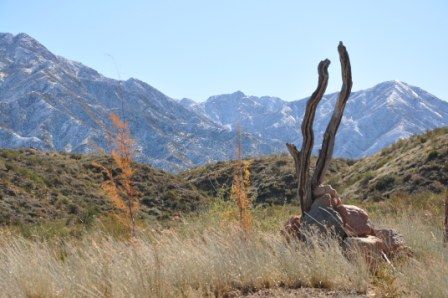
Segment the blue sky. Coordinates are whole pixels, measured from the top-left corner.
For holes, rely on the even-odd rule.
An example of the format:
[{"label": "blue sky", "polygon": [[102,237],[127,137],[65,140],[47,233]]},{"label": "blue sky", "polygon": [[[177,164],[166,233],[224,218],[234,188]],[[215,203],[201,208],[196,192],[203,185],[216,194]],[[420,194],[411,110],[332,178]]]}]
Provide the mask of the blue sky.
[{"label": "blue sky", "polygon": [[241,90],[247,94],[277,96],[289,101],[309,96],[315,87],[317,79],[316,66],[323,57],[331,59],[329,91],[338,91],[340,84],[340,71],[336,48],[339,40],[344,41],[351,56],[355,90],[364,89],[382,81],[396,79],[421,87],[443,99],[448,100],[448,1],[280,1],[249,0],[221,1],[60,1],[41,1],[0,0],[0,31],[14,33],[25,32],[37,39],[53,52],[92,67],[108,77],[125,79],[133,77],[143,80],[171,97],[178,98],[186,97],[201,101],[212,95]]}]

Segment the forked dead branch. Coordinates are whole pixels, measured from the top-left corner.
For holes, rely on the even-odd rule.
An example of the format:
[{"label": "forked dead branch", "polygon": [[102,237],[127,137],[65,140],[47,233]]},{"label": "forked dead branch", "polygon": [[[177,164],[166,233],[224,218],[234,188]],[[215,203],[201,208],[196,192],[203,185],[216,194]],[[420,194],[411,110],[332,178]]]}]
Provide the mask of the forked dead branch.
[{"label": "forked dead branch", "polygon": [[344,110],[352,89],[352,77],[350,59],[345,46],[340,42],[338,48],[342,78],[342,86],[334,108],[332,116],[324,134],[322,144],[313,174],[310,173],[310,163],[314,140],[313,123],[317,107],[324,95],[329,80],[328,69],[330,62],[327,58],[318,64],[318,85],[308,101],[301,126],[302,138],[302,144],[300,152],[294,144],[285,144],[294,160],[296,174],[298,181],[298,196],[301,207],[301,216],[295,215],[285,224],[285,232],[288,237],[298,238],[307,241],[309,233],[317,231],[319,235],[326,235],[333,234],[342,241],[344,247],[349,248],[355,247],[363,251],[369,260],[384,259],[388,261],[388,257],[396,255],[399,251],[408,251],[400,234],[393,230],[387,229],[375,229],[366,211],[358,207],[350,205],[344,205],[336,190],[329,185],[324,185],[323,181],[331,160],[335,144],[335,138],[343,116]]},{"label": "forked dead branch", "polygon": [[332,157],[335,141],[335,136],[342,118],[345,106],[350,94],[352,86],[351,66],[347,51],[344,45],[340,42],[338,49],[341,64],[343,83],[332,117],[325,132],[322,147],[316,164],[316,168],[311,180],[309,171],[310,161],[312,151],[314,143],[313,125],[316,109],[326,90],[329,78],[328,71],[330,61],[326,59],[320,62],[318,68],[319,79],[317,88],[311,96],[307,103],[306,109],[301,128],[303,138],[301,150],[299,152],[294,144],[286,144],[288,150],[295,160],[295,168],[298,181],[298,194],[301,205],[302,213],[309,212],[313,203],[316,198],[313,194],[318,186],[323,182],[324,176]]}]

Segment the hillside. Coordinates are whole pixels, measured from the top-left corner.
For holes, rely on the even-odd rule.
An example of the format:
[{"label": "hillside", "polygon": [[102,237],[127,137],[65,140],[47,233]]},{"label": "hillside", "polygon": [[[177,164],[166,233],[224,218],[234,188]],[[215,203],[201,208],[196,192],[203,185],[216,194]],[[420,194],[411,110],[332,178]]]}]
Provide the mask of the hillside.
[{"label": "hillside", "polygon": [[375,200],[387,197],[396,194],[412,194],[420,192],[442,193],[448,186],[448,127],[431,131],[421,135],[415,136],[405,140],[401,140],[377,154],[360,160],[351,166],[348,171],[343,173],[339,179],[338,188],[343,189],[346,196],[359,199],[371,199]]},{"label": "hillside", "polygon": [[[110,202],[102,190],[101,185],[106,178],[105,171],[95,164],[99,164],[112,169],[113,173],[118,173],[110,159],[100,156],[59,153],[46,153],[32,149],[20,150],[0,149],[0,225],[21,222],[37,222],[48,219],[64,219],[68,222],[86,222],[96,215],[112,209]],[[142,164],[135,164],[136,170],[134,184],[141,197],[141,209],[140,216],[150,218],[167,218],[175,212],[188,212],[198,210],[203,204],[206,198],[197,191],[194,186],[175,176]]]},{"label": "hillside", "polygon": [[[282,155],[269,156],[255,159],[248,159],[251,183],[250,194],[256,204],[281,204],[288,203],[297,204],[296,196],[297,182],[295,178],[293,161],[290,156],[284,154]],[[188,170],[180,174],[180,176],[190,182],[198,188],[214,198],[216,196],[224,199],[228,199],[231,185],[237,163],[233,161],[231,162],[220,162],[213,164]],[[339,173],[348,171],[350,161],[340,159],[336,159],[331,162],[328,173],[327,178],[331,179]]]},{"label": "hillside", "polygon": [[[373,156],[356,161],[338,159],[334,159],[330,166],[326,181],[337,189],[344,198],[378,200],[386,198],[392,195],[426,192],[441,193],[448,185],[448,128],[441,128],[405,140],[401,140]],[[296,184],[292,158],[288,155],[278,155],[249,160],[252,185],[251,192],[256,203],[281,204],[289,202],[297,203],[295,199]],[[231,162],[222,162],[185,171],[179,175],[190,182],[198,188],[213,196],[219,195],[227,198],[235,164]]]},{"label": "hillside", "polygon": [[[18,34],[0,33],[0,148],[34,147],[42,150],[78,153],[95,153],[99,147],[109,151],[108,135],[111,125],[109,118],[111,111],[127,119],[137,147],[136,160],[173,172],[219,160],[233,159],[236,136],[235,125],[238,121],[244,132],[242,142],[246,156],[258,156],[285,152],[284,142],[301,143],[300,130],[306,99],[288,102],[276,97],[247,95],[242,92],[212,96],[204,102],[198,103],[188,99],[176,100],[139,79],[116,80],[103,76],[95,70],[80,63],[66,59],[53,53],[36,40],[24,33]],[[448,103],[417,87],[398,81],[387,81],[376,85],[369,89],[353,92],[348,102],[335,145],[335,156],[350,158],[359,158],[375,153],[399,139],[423,132],[427,130],[448,125]],[[317,146],[320,142],[336,99],[336,92],[324,96],[317,110],[315,129]],[[314,86],[309,86],[310,94]]]},{"label": "hillside", "polygon": [[[13,150],[0,149],[0,225],[19,222],[37,222],[49,219],[64,219],[68,222],[85,222],[93,216],[112,210],[112,206],[102,190],[101,185],[106,180],[104,171],[97,163],[110,168],[113,163],[106,156],[101,156],[43,152],[32,149]],[[335,158],[330,165],[326,181],[335,187],[345,199],[367,199],[376,201],[395,195],[427,192],[440,193],[448,186],[448,128],[442,128],[398,142],[373,156],[356,161]],[[236,162],[219,162],[210,165],[194,168],[176,175],[170,174],[143,164],[136,164],[135,185],[141,196],[141,210],[139,217],[161,219],[168,218],[175,212],[185,213],[204,210],[213,197],[228,200]],[[256,205],[297,203],[296,196],[297,186],[291,157],[285,154],[252,159],[248,159],[251,183],[250,194]]]}]

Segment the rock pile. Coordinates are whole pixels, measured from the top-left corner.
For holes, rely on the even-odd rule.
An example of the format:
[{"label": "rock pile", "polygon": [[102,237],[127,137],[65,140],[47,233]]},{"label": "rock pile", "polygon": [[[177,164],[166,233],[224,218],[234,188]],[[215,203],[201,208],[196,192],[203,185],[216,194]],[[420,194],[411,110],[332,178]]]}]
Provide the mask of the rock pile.
[{"label": "rock pile", "polygon": [[408,251],[404,239],[397,231],[390,229],[376,229],[370,220],[366,211],[356,206],[343,204],[341,199],[335,190],[329,185],[320,185],[313,192],[314,201],[310,211],[303,216],[296,215],[289,219],[284,228],[284,234],[289,241],[293,237],[307,242],[307,236],[311,233],[323,235],[331,234],[341,240],[342,246],[348,250],[356,249],[362,251],[368,260],[386,259],[391,258],[404,251]]}]

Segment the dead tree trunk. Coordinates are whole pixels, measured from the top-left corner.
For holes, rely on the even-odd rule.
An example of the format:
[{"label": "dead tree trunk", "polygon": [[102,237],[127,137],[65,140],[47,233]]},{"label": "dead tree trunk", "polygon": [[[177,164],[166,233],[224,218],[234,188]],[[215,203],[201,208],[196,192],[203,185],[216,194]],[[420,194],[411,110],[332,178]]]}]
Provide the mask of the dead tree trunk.
[{"label": "dead tree trunk", "polygon": [[331,62],[327,59],[320,62],[318,66],[318,74],[319,76],[317,88],[311,96],[307,103],[304,117],[302,123],[301,129],[303,138],[301,151],[298,151],[294,145],[287,144],[287,148],[293,156],[296,166],[296,171],[298,182],[298,195],[301,203],[302,213],[307,211],[311,208],[312,200],[312,191],[310,183],[309,167],[312,147],[314,143],[314,136],[312,127],[314,120],[316,108],[324,94],[328,84],[328,67]]},{"label": "dead tree trunk", "polygon": [[286,144],[288,150],[293,157],[295,162],[295,168],[298,181],[298,194],[303,214],[310,211],[314,199],[313,195],[314,191],[322,182],[326,171],[331,160],[335,141],[335,136],[342,118],[345,106],[350,94],[352,86],[351,68],[348,54],[344,45],[340,42],[338,49],[341,65],[343,84],[331,119],[327,127],[314,174],[311,179],[309,173],[310,161],[314,140],[313,125],[316,109],[325,92],[328,82],[328,67],[331,62],[327,59],[320,62],[318,68],[319,79],[317,88],[308,101],[301,127],[303,140],[301,149],[299,152],[294,144]]},{"label": "dead tree trunk", "polygon": [[322,145],[317,162],[311,185],[313,189],[321,184],[322,184],[324,176],[332,157],[335,141],[335,137],[341,121],[345,107],[347,101],[351,92],[352,84],[351,67],[348,54],[344,45],[340,41],[338,48],[341,66],[341,71],[343,83],[331,119],[326,129]]}]

